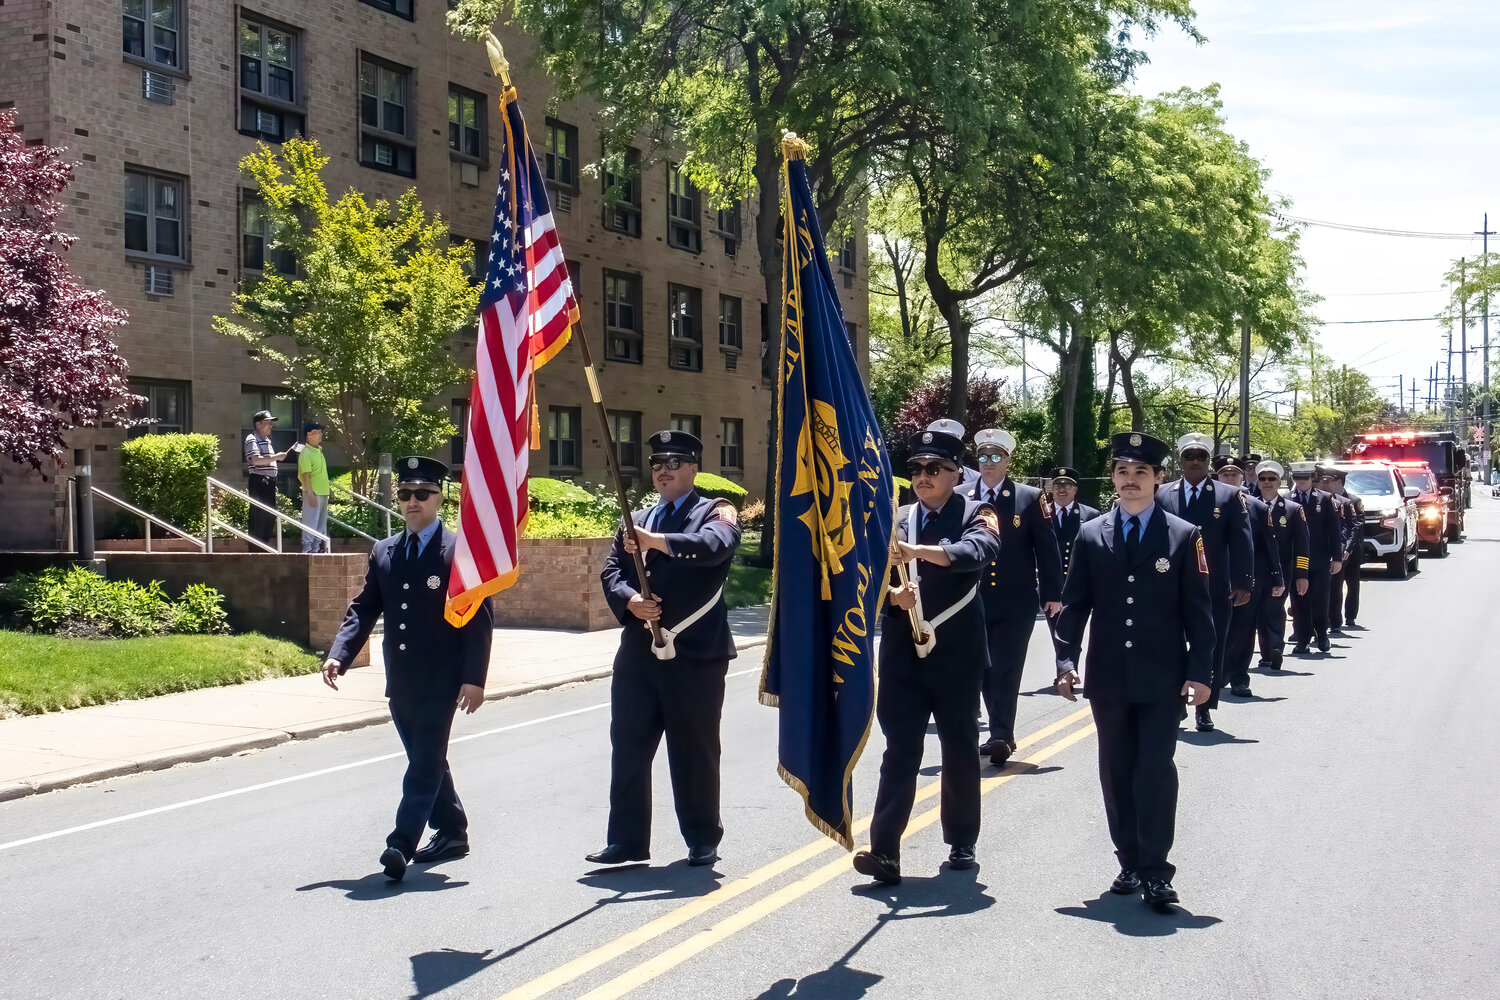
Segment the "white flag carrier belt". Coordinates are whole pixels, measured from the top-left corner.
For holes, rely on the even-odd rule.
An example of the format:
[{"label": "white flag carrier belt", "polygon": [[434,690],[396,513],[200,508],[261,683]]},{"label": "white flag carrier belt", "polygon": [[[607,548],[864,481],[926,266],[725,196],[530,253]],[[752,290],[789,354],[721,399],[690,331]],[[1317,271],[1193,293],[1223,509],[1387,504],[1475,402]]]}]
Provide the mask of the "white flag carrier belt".
[{"label": "white flag carrier belt", "polygon": [[[919,658],[926,658],[936,645],[936,629],[949,620],[972,601],[978,593],[979,586],[978,582],[961,597],[931,620],[926,620],[922,614],[919,585],[920,581],[918,569],[919,560],[913,559],[908,562],[908,572],[911,584],[918,594],[916,608],[918,620],[925,626],[925,641],[918,641],[918,634],[913,635],[914,648]],[[917,513],[922,504],[916,503],[910,509],[906,535],[913,545],[918,535]]]},{"label": "white flag carrier belt", "polygon": [[707,602],[671,629],[664,627],[659,629],[663,639],[663,646],[656,646],[653,640],[651,648],[653,655],[660,660],[667,660],[675,658],[675,638],[699,620],[716,605],[723,593],[724,587],[722,583],[719,588]]}]

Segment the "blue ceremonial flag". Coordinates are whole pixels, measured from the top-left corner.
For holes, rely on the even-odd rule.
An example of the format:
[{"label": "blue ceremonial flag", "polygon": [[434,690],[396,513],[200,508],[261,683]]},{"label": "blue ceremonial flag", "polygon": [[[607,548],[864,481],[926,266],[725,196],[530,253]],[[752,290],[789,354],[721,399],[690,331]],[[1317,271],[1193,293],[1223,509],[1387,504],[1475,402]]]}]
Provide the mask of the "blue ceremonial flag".
[{"label": "blue ceremonial flag", "polygon": [[782,210],[787,223],[785,244],[783,346],[779,367],[777,471],[772,610],[760,700],[779,709],[779,775],[804,798],[806,816],[822,832],[853,850],[851,775],[870,731],[875,693],[873,635],[886,587],[895,504],[890,458],[857,365],[830,270],[807,176],[804,143],[790,135],[784,142]]}]

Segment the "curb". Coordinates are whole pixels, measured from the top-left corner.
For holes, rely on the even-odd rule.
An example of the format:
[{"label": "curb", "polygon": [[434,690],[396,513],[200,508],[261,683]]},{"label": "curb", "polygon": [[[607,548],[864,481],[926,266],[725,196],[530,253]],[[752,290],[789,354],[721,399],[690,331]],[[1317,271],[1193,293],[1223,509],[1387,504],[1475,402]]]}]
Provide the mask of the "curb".
[{"label": "curb", "polygon": [[[0,783],[0,803],[75,786],[128,775],[166,769],[183,763],[197,763],[234,755],[245,751],[264,749],[295,741],[308,740],[335,733],[352,731],[390,722],[389,711],[381,710],[346,717],[293,730],[266,730],[251,736],[196,746],[189,750],[164,753],[134,761],[114,761],[90,768],[85,767],[37,779]],[[496,701],[610,677],[614,671],[612,666],[591,669],[546,680],[513,685],[486,694],[485,702]],[[738,651],[764,646],[767,640],[760,638],[736,647]]]}]

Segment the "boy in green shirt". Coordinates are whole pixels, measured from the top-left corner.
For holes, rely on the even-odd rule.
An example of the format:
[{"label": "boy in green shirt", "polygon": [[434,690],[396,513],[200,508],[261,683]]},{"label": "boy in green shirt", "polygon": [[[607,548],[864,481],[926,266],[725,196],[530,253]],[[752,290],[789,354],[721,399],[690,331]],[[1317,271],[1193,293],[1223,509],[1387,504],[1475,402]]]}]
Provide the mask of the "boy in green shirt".
[{"label": "boy in green shirt", "polygon": [[[302,492],[302,523],[306,527],[327,535],[328,509],[331,491],[326,460],[321,450],[324,425],[310,421],[304,426],[305,442],[298,455],[298,474]],[[302,541],[302,553],[310,554],[328,551],[323,541],[304,531]]]}]

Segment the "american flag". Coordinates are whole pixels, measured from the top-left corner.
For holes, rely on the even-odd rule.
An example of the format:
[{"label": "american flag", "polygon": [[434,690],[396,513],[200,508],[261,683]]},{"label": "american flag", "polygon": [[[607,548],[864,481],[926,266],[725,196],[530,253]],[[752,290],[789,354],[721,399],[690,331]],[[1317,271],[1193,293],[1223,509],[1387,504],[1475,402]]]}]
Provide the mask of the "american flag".
[{"label": "american flag", "polygon": [[532,151],[514,88],[507,87],[500,100],[505,139],[485,284],[479,304],[477,353],[463,470],[458,539],[451,573],[445,615],[454,626],[462,625],[472,616],[481,600],[514,584],[519,574],[518,543],[528,512],[528,469],[533,413],[533,374],[566,346],[579,312],[542,177]]}]

